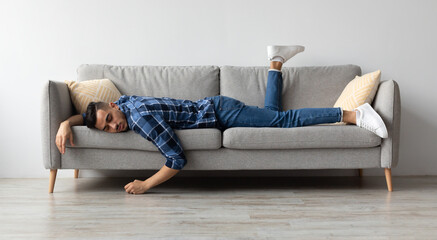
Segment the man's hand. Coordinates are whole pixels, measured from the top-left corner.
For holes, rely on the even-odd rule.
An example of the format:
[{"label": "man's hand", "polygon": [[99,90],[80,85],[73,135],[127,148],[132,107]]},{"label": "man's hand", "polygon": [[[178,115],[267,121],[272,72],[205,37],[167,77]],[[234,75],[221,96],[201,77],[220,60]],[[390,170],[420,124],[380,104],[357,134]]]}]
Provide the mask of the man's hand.
[{"label": "man's hand", "polygon": [[57,147],[61,154],[64,154],[65,152],[65,146],[67,139],[70,139],[70,143],[73,147],[74,146],[73,139],[73,135],[71,129],[71,128],[68,122],[62,122],[60,126],[57,133],[56,138],[56,143]]},{"label": "man's hand", "polygon": [[171,178],[179,172],[181,170],[172,169],[164,165],[158,172],[144,181],[138,180],[136,180],[125,185],[124,187],[126,192],[129,193],[135,194],[139,194],[143,193],[152,188],[166,181]]},{"label": "man's hand", "polygon": [[144,193],[148,190],[150,189],[147,185],[146,181],[137,180],[137,179],[125,185],[125,191],[128,193],[136,194],[140,194]]},{"label": "man's hand", "polygon": [[73,135],[71,130],[71,126],[82,125],[84,121],[83,122],[83,118],[81,114],[80,114],[69,117],[68,119],[61,123],[56,136],[56,143],[57,147],[61,154],[65,154],[65,145],[67,141],[67,139],[70,139],[70,143],[73,147],[74,146],[73,139]]}]

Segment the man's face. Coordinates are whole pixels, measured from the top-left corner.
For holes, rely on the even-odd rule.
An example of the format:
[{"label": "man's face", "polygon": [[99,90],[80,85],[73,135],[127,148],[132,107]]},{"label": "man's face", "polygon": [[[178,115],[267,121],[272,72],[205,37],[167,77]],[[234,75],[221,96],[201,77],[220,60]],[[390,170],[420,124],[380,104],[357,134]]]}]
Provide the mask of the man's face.
[{"label": "man's face", "polygon": [[97,110],[96,117],[96,123],[95,127],[100,130],[107,132],[115,133],[127,131],[128,127],[125,115],[122,111],[120,111],[118,106],[114,103],[109,103],[108,108],[104,109],[101,109]]}]

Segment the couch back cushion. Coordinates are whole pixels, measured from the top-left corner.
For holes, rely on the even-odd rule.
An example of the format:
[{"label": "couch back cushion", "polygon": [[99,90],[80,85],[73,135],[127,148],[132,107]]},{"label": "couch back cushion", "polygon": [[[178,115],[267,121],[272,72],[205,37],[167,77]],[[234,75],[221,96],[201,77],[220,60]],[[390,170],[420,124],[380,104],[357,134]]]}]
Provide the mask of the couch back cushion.
[{"label": "couch back cushion", "polygon": [[[361,75],[361,67],[354,65],[340,65],[336,66],[295,67],[282,67],[283,77],[282,104],[283,110],[311,107],[333,107],[336,101],[348,83],[358,75]],[[248,105],[253,105],[263,108],[267,82],[268,67],[246,67],[224,66],[220,68],[220,94],[238,99]]]},{"label": "couch back cushion", "polygon": [[77,67],[78,82],[93,79],[101,79],[106,78],[111,80],[120,92],[121,94],[126,95],[150,96],[157,97],[167,97],[179,99],[196,100],[201,99],[205,97],[219,95],[219,67],[215,66],[120,66],[89,64],[84,64]]}]

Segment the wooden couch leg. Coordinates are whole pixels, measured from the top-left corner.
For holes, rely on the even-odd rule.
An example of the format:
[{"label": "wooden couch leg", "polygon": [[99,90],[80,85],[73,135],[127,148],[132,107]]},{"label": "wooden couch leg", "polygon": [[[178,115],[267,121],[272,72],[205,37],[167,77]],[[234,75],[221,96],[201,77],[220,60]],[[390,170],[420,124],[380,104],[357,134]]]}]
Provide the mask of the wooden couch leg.
[{"label": "wooden couch leg", "polygon": [[358,169],[359,171],[358,170],[359,177],[363,177],[363,169]]},{"label": "wooden couch leg", "polygon": [[74,178],[78,178],[79,170],[80,169],[75,169],[74,174]]},{"label": "wooden couch leg", "polygon": [[49,193],[53,193],[53,191],[55,183],[57,173],[57,169],[50,169],[49,185]]},{"label": "wooden couch leg", "polygon": [[385,172],[386,180],[389,193],[390,192],[392,192],[392,185],[391,170],[390,168],[385,168]]}]

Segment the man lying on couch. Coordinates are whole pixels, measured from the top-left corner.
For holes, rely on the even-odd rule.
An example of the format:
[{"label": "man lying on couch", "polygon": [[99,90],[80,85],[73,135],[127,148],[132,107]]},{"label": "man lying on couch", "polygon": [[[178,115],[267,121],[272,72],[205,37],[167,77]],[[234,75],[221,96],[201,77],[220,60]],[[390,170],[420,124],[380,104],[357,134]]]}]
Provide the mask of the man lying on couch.
[{"label": "man lying on couch", "polygon": [[72,116],[61,124],[56,137],[56,144],[61,154],[65,154],[65,144],[68,138],[74,147],[71,125],[85,125],[89,128],[93,128],[112,133],[122,132],[132,130],[153,143],[166,158],[164,166],[156,173],[144,181],[136,180],[124,186],[126,192],[134,194],[141,194],[173,177],[186,165],[187,161],[178,138],[172,129],[209,128],[218,128],[222,130],[233,127],[274,127],[289,128],[328,123],[344,122],[364,128],[383,138],[387,138],[388,134],[385,124],[377,112],[367,103],[360,106],[353,111],[347,111],[340,108],[306,108],[283,111],[281,105],[282,79],[281,65],[298,53],[304,51],[304,46],[267,46],[270,63],[265,101],[265,108],[247,105],[236,99],[220,95],[195,101],[177,99],[133,96],[122,95],[118,101],[109,103],[101,102],[91,102],[88,106],[85,114]]}]

